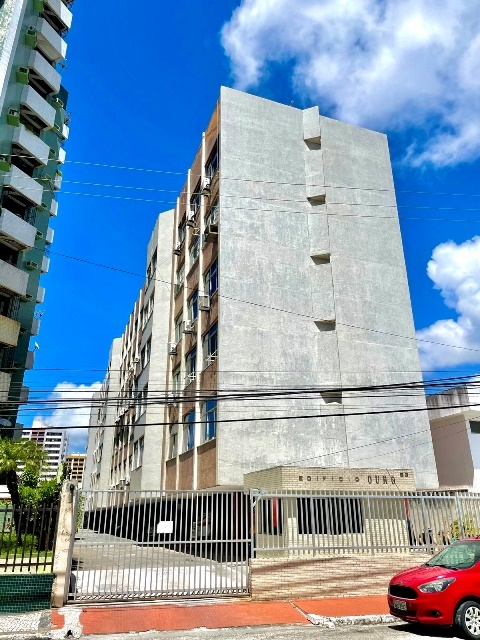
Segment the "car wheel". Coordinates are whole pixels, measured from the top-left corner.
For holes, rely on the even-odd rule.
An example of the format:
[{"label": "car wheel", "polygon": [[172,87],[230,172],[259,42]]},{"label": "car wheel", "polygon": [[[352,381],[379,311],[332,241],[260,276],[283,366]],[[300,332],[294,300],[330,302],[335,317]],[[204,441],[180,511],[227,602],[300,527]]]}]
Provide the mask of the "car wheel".
[{"label": "car wheel", "polygon": [[469,639],[480,640],[480,603],[473,601],[467,601],[461,605],[457,611],[456,618],[456,622],[462,629]]}]

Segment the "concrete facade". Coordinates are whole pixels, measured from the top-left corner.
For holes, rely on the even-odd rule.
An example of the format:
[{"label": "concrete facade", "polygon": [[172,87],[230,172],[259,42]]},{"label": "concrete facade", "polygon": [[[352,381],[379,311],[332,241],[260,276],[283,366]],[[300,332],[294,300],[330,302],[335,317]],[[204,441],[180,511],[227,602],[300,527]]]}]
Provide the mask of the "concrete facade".
[{"label": "concrete facade", "polygon": [[[242,486],[244,473],[278,465],[304,465],[321,467],[412,468],[418,488],[436,488],[437,478],[424,397],[408,398],[419,413],[370,415],[375,410],[393,411],[405,403],[401,397],[347,391],[351,388],[398,383],[422,379],[416,342],[387,141],[385,135],[320,116],[316,107],[304,111],[222,87],[220,100],[209,124],[176,207],[175,255],[171,278],[177,284],[171,306],[171,341],[176,347],[169,364],[170,388],[176,393],[180,380],[180,401],[166,411],[166,421],[170,421],[164,487]],[[204,439],[205,396],[215,391],[260,388],[318,388],[316,398],[230,399],[217,401],[215,439]],[[208,294],[208,267],[217,259],[218,288],[210,297],[208,310],[199,310],[192,332],[175,335],[175,325],[190,318],[189,302],[196,290],[199,296]],[[201,186],[209,176],[208,161],[217,140],[221,164],[207,193]],[[205,342],[214,323],[217,328],[216,349],[213,359],[205,360]],[[209,214],[217,207],[217,233],[213,241],[207,231]],[[196,235],[202,239],[198,257],[192,251]],[[194,410],[194,433],[189,432],[188,423]],[[193,374],[190,355],[196,351],[196,362]],[[193,206],[195,213],[192,226],[187,226]],[[264,422],[255,418],[276,418]]]},{"label": "concrete facade", "polygon": [[50,217],[57,212],[56,193],[60,187],[62,175],[61,166],[65,160],[64,141],[64,126],[69,119],[66,110],[68,93],[61,85],[60,67],[66,52],[65,36],[71,24],[71,0],[44,3],[27,0],[6,0],[0,6],[0,315],[15,323],[17,330],[16,341],[0,339],[0,420],[3,435],[14,437],[17,411],[18,403],[26,400],[21,390],[25,370],[34,367],[34,351],[29,341],[39,331],[39,318],[35,316],[35,306],[44,296],[44,288],[39,286],[40,276],[48,271],[49,261],[44,254],[53,237],[53,231],[49,226]]},{"label": "concrete facade", "polygon": [[87,469],[90,479],[85,489],[110,489],[153,490],[159,488],[161,481],[161,462],[163,455],[163,421],[166,380],[166,361],[165,346],[168,342],[170,291],[169,283],[171,264],[171,239],[173,232],[173,210],[161,214],[158,218],[147,248],[146,282],[141,290],[123,334],[113,342],[110,358],[109,371],[100,393],[93,399],[87,453]]},{"label": "concrete facade", "polygon": [[480,492],[480,393],[476,384],[471,383],[458,386],[444,392],[427,396],[428,412],[440,488],[453,488],[468,489],[475,492]]}]

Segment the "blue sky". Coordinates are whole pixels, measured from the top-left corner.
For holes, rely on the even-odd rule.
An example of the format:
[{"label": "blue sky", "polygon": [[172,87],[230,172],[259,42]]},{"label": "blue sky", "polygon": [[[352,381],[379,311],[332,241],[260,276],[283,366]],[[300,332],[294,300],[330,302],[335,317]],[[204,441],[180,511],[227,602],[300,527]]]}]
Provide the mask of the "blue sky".
[{"label": "blue sky", "polygon": [[[158,212],[170,208],[185,178],[181,175],[96,167],[94,163],[183,173],[190,165],[222,85],[241,87],[258,95],[302,108],[318,103],[321,113],[387,132],[389,136],[415,323],[425,341],[424,367],[443,377],[446,371],[477,372],[479,361],[475,304],[480,297],[480,243],[469,242],[480,230],[480,198],[435,195],[431,193],[480,193],[480,85],[470,66],[480,48],[478,0],[441,0],[434,5],[426,0],[351,0],[342,4],[328,0],[219,0],[166,3],[137,0],[135,10],[121,11],[113,0],[79,0],[73,5],[74,19],[68,38],[68,60],[63,82],[70,94],[71,127],[58,218],[51,221],[55,231],[50,273],[41,279],[46,291],[35,369],[26,376],[28,386],[47,395],[58,385],[56,397],[63,397],[78,385],[89,385],[102,379],[112,338],[121,334],[143,279],[59,256],[63,254],[137,273],[144,274],[145,248]],[[44,416],[55,424],[80,424],[88,418],[76,412]],[[431,342],[453,343],[465,349],[438,348]],[[84,435],[75,435],[71,449],[79,448]],[[20,419],[28,426],[34,415],[25,412]],[[427,264],[437,250],[429,271],[435,282],[427,274]],[[465,321],[456,324],[459,312]]]}]

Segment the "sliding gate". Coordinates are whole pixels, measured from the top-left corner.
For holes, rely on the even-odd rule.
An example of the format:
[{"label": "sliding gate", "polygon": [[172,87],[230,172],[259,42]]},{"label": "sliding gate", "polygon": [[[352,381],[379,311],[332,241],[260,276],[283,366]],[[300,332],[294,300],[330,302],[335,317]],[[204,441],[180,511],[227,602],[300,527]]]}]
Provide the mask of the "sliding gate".
[{"label": "sliding gate", "polygon": [[76,535],[74,543],[69,601],[146,599],[248,594],[248,559],[251,551],[250,524],[252,515],[250,496],[241,491],[132,491],[127,490],[80,491]]}]

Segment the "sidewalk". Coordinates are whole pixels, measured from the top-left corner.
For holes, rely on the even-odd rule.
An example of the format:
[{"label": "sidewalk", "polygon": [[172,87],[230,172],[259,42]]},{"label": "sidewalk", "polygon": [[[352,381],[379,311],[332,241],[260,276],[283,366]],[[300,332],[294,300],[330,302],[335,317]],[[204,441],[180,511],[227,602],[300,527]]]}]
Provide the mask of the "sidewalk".
[{"label": "sidewalk", "polygon": [[306,616],[313,614],[324,617],[333,618],[347,616],[367,616],[388,614],[387,596],[370,596],[308,600],[254,602],[242,599],[220,600],[186,600],[175,602],[101,604],[81,606],[68,606],[61,609],[52,611],[52,638],[63,638],[70,629],[75,638],[81,635],[93,635],[150,631],[189,630],[201,627],[211,629],[268,625],[312,624]]}]

